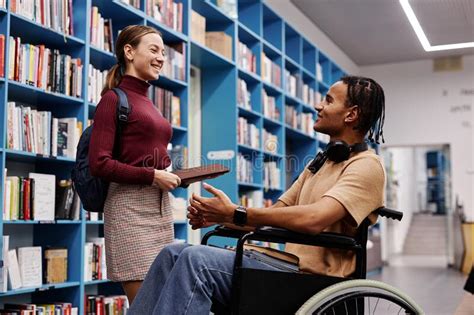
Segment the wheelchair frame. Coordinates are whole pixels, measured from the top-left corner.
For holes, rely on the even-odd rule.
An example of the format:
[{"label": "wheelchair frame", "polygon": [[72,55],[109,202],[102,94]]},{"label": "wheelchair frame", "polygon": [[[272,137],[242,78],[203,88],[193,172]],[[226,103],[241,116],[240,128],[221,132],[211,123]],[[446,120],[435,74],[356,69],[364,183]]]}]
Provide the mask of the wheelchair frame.
[{"label": "wheelchair frame", "polygon": [[[280,228],[268,227],[261,227],[252,232],[241,231],[220,226],[206,234],[203,238],[201,244],[206,245],[209,239],[215,236],[237,238],[237,243],[232,282],[231,308],[222,305],[215,301],[211,310],[216,314],[294,314],[298,309],[302,305],[317,292],[336,283],[353,279],[366,279],[366,246],[370,221],[366,218],[359,227],[355,236],[351,237],[336,233],[323,232],[317,235],[312,235],[294,232]],[[247,240],[265,241],[279,243],[293,243],[346,250],[355,251],[356,266],[352,277],[345,278],[303,273],[293,273],[243,268],[242,264],[244,251],[243,247]],[[397,220],[402,220],[403,213],[382,207],[373,211],[378,215]],[[261,299],[255,296],[264,294],[265,303],[261,303]],[[292,287],[298,286],[297,291]],[[291,288],[285,291],[286,286]]]}]

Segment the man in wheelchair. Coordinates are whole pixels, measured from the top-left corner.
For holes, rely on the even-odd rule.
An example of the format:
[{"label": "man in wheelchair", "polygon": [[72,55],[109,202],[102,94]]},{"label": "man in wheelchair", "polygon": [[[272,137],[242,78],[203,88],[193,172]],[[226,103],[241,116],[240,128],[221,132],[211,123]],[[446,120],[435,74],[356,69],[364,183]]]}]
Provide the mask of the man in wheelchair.
[{"label": "man in wheelchair", "polygon": [[[383,205],[385,176],[384,168],[378,156],[367,146],[366,139],[378,143],[379,137],[383,139],[384,107],[384,93],[382,87],[372,79],[355,76],[346,76],[331,86],[323,101],[316,106],[318,117],[314,125],[315,131],[328,134],[331,141],[324,152],[320,153],[305,169],[289,189],[269,208],[246,208],[236,205],[221,191],[207,184],[203,187],[214,196],[208,199],[194,194],[190,200],[188,217],[193,230],[217,224],[242,227],[272,226],[307,234],[318,234],[324,231],[354,236],[359,225],[368,217],[373,224],[377,217],[371,212]],[[209,314],[213,300],[225,305],[230,303],[235,252],[210,246],[179,244],[171,244],[162,250],[153,263],[130,309],[131,314]],[[355,257],[353,251],[287,243],[285,251],[296,256],[300,263],[294,268],[276,258],[263,259],[253,251],[245,251],[241,266],[258,269],[294,272],[302,272],[341,277],[351,276],[355,269]]]}]

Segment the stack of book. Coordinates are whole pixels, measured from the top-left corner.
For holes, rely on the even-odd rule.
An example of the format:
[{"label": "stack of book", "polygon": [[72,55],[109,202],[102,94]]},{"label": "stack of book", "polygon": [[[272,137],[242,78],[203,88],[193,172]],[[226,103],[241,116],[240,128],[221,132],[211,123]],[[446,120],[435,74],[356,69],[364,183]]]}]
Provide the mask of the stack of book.
[{"label": "stack of book", "polygon": [[265,152],[276,154],[278,150],[278,137],[265,129],[263,129],[263,148]]},{"label": "stack of book", "polygon": [[202,16],[193,10],[191,10],[191,18],[190,35],[191,39],[197,42],[203,46],[205,46],[206,42],[206,21],[205,17]]},{"label": "stack of book", "polygon": [[151,98],[154,104],[162,114],[164,118],[168,120],[172,125],[177,126],[181,126],[181,101],[179,97],[173,94],[173,92],[159,87],[155,87],[151,90],[150,88]]},{"label": "stack of book", "polygon": [[310,85],[304,84],[303,83],[302,94],[302,99],[305,104],[310,106],[313,107],[316,105],[316,101],[314,89],[309,86]]},{"label": "stack of book", "polygon": [[275,63],[262,52],[261,65],[261,76],[263,80],[272,84],[276,86],[281,87],[281,67]]},{"label": "stack of book", "polygon": [[281,189],[280,178],[281,172],[279,168],[277,166],[277,162],[274,161],[264,162],[264,187],[266,190],[271,189]]},{"label": "stack of book", "polygon": [[238,182],[251,183],[253,183],[254,180],[253,173],[252,161],[247,159],[240,153],[238,153],[237,160],[237,178]]},{"label": "stack of book", "polygon": [[237,94],[237,106],[244,108],[248,110],[251,110],[251,95],[249,91],[248,90],[246,81],[242,80],[243,79],[238,79]]},{"label": "stack of book", "polygon": [[18,0],[14,1],[10,1],[10,8],[11,12],[25,17],[34,22],[61,33],[68,35],[74,35],[74,19],[72,1],[70,0]]},{"label": "stack of book", "polygon": [[318,81],[322,82],[323,80],[323,74],[322,67],[320,63],[317,63],[316,66],[316,77]]},{"label": "stack of book", "polygon": [[285,75],[286,89],[287,93],[296,98],[301,98],[302,90],[302,80],[300,75],[298,74],[291,74],[286,68],[285,70]]},{"label": "stack of book", "polygon": [[112,24],[112,19],[104,19],[101,15],[97,6],[92,6],[91,15],[91,20],[90,39],[91,45],[95,46],[95,47],[109,52],[113,52],[114,48],[114,44]]},{"label": "stack of book", "polygon": [[67,282],[68,278],[68,252],[67,248],[46,248],[44,251],[44,281],[46,284],[61,283]]},{"label": "stack of book", "polygon": [[128,301],[126,296],[122,295],[118,296],[87,295],[86,300],[84,314],[87,315],[126,315],[129,305]]},{"label": "stack of book", "polygon": [[262,97],[263,111],[264,117],[275,120],[279,121],[280,119],[280,111],[277,107],[276,105],[276,101],[275,97],[271,96],[268,96],[265,90],[262,90]]},{"label": "stack of book", "polygon": [[245,117],[239,117],[238,120],[237,133],[238,139],[238,144],[249,146],[256,149],[260,149],[260,131],[258,127],[253,124],[249,123]]},{"label": "stack of book", "polygon": [[183,2],[176,2],[172,0],[147,0],[145,10],[146,14],[152,17],[159,22],[169,27],[178,32],[182,32],[183,16]]},{"label": "stack of book", "polygon": [[51,92],[59,93],[75,97],[81,97],[82,93],[82,63],[80,58],[73,58],[68,55],[60,54],[59,50],[46,48],[44,45],[34,45],[26,43],[22,43],[19,37],[15,38],[11,36],[9,38],[9,70],[8,79],[13,80]]},{"label": "stack of book", "polygon": [[301,113],[299,117],[300,120],[299,125],[300,125],[299,129],[304,133],[310,136],[314,136],[314,128],[313,130],[314,123],[313,114],[311,113]]},{"label": "stack of book", "polygon": [[84,250],[84,281],[102,280],[107,279],[107,275],[105,257],[105,238],[91,238],[85,243]]},{"label": "stack of book", "polygon": [[166,56],[161,75],[163,75],[171,79],[175,79],[183,81],[187,80],[186,79],[185,69],[186,61],[186,53],[185,43],[181,42],[182,43],[178,43],[171,45],[165,45],[165,54]]},{"label": "stack of book", "polygon": [[9,244],[3,244],[8,247],[4,251],[8,254],[6,255],[7,263],[8,283],[7,290],[16,290],[22,288],[40,287],[43,283],[42,254],[42,249],[40,246],[30,247],[20,247],[17,249],[8,249]]},{"label": "stack of book", "polygon": [[7,137],[7,148],[48,156],[62,156],[72,158],[76,157],[77,146],[82,130],[82,122],[78,121],[76,117],[62,118],[53,118],[51,112],[45,111],[39,111],[28,106],[12,102],[8,102],[7,115],[7,124],[8,128]]},{"label": "stack of book", "polygon": [[248,47],[243,43],[239,41],[238,46],[238,66],[243,70],[248,71],[254,73],[256,73],[256,57]]},{"label": "stack of book", "polygon": [[88,90],[88,102],[96,104],[98,103],[101,97],[101,93],[106,81],[106,78],[108,74],[108,70],[101,71],[97,69],[90,63],[88,69],[89,73]]}]

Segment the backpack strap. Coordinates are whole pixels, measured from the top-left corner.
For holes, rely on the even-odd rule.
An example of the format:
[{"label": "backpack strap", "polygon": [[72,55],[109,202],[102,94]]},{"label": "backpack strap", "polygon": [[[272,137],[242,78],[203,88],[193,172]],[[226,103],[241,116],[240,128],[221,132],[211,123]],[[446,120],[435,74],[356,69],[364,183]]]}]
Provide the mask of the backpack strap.
[{"label": "backpack strap", "polygon": [[112,89],[118,96],[117,113],[117,122],[115,138],[114,145],[113,156],[118,157],[120,150],[120,146],[121,142],[120,140],[123,129],[127,123],[129,114],[131,110],[128,102],[128,98],[126,92],[117,87]]}]

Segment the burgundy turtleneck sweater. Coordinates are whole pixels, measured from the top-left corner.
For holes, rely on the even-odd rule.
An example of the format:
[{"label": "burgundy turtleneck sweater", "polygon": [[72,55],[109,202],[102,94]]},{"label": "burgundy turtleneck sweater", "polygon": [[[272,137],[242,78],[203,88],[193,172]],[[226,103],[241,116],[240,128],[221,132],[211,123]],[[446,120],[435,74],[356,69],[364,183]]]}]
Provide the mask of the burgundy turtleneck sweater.
[{"label": "burgundy turtleneck sweater", "polygon": [[147,92],[150,85],[146,82],[135,77],[126,74],[119,85],[127,94],[131,111],[127,123],[122,131],[119,157],[112,157],[117,120],[116,112],[118,100],[118,96],[111,90],[105,93],[98,104],[94,119],[94,125],[90,141],[89,152],[89,159],[91,175],[105,179],[111,182],[134,184],[152,184],[154,177],[154,169],[164,169],[170,165],[170,159],[167,153],[167,146],[171,139],[172,129],[169,123],[147,97]]}]

